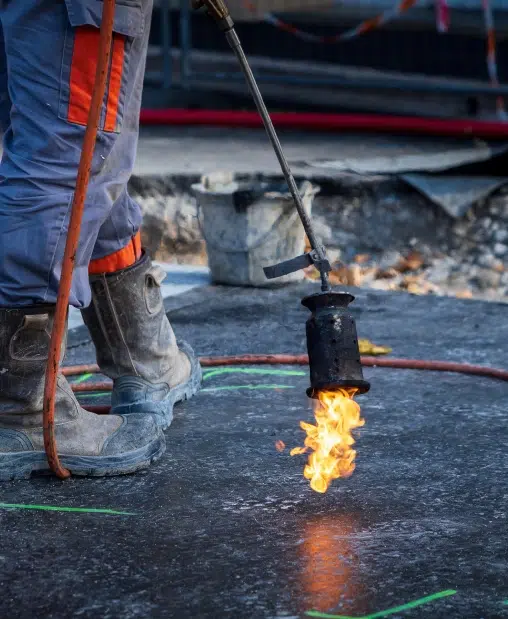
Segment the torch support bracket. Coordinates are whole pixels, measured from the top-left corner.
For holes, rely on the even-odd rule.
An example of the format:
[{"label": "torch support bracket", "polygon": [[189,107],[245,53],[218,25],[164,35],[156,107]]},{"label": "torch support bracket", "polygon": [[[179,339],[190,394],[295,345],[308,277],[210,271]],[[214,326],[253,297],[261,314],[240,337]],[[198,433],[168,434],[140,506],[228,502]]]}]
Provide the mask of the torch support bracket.
[{"label": "torch support bracket", "polygon": [[311,251],[291,259],[284,261],[280,263],[262,268],[267,279],[272,279],[280,277],[314,265],[320,273],[324,272],[327,273],[331,271],[331,266],[327,258],[321,258],[316,250],[311,250]]}]

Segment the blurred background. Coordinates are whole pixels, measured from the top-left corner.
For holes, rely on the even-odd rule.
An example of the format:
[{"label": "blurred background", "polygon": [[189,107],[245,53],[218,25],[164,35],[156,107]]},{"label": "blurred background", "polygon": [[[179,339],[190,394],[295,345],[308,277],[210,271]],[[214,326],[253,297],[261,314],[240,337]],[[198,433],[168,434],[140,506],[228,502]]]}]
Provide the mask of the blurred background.
[{"label": "blurred background", "polygon": [[[508,302],[508,127],[505,101],[508,97],[508,0],[229,0],[228,4],[241,41],[269,109],[295,177],[300,185],[309,181],[313,185],[312,217],[334,264],[333,283],[421,294],[446,295]],[[144,209],[143,242],[157,260],[176,269],[175,278],[186,286],[193,277],[207,277],[212,255],[203,232],[203,223],[226,225],[207,234],[240,243],[234,232],[255,233],[242,223],[233,226],[234,204],[229,189],[216,184],[223,201],[209,200],[205,191],[196,194],[195,186],[206,176],[218,174],[258,190],[259,183],[284,185],[281,170],[265,134],[236,59],[216,24],[207,15],[191,10],[189,0],[156,0],[151,33],[137,162],[129,189]],[[263,200],[252,205],[260,232],[266,225],[282,244],[286,236],[271,228],[272,204]],[[211,202],[231,211],[231,216],[199,217],[211,212]],[[228,247],[218,247],[228,257]]]},{"label": "blurred background", "polygon": [[[508,1],[502,0],[230,0],[228,5],[235,20],[238,33],[267,99],[276,109],[287,110],[311,109],[334,111],[358,111],[468,118],[492,118],[496,112],[496,95],[508,93],[501,85],[507,78]],[[146,103],[151,106],[221,107],[226,109],[253,108],[246,94],[243,78],[221,32],[206,15],[191,11],[189,0],[156,0],[152,27],[147,79]]]}]

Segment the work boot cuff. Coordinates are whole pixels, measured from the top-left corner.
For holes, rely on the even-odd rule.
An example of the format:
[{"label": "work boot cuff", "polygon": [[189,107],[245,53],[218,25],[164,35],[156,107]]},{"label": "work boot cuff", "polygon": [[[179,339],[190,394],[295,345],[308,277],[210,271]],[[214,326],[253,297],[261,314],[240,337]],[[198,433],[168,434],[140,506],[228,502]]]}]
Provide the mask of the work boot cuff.
[{"label": "work boot cuff", "polygon": [[0,307],[0,315],[3,319],[7,319],[7,320],[11,317],[29,315],[49,314],[52,315],[54,314],[56,308],[56,304],[37,304],[35,305],[26,306],[18,307]]},{"label": "work boot cuff", "polygon": [[107,282],[110,281],[121,278],[126,275],[136,275],[138,271],[144,271],[150,262],[150,257],[146,251],[142,248],[142,255],[137,261],[130,266],[110,273],[105,273],[90,275],[89,280],[92,286],[97,281],[105,278]]}]

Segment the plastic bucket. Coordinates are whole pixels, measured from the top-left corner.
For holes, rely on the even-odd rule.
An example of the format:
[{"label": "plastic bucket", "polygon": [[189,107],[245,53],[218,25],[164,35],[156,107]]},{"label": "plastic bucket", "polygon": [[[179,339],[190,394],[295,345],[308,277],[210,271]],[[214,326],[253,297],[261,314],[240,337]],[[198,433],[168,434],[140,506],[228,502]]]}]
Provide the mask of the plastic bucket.
[{"label": "plastic bucket", "polygon": [[[263,268],[300,255],[305,251],[305,233],[292,198],[285,184],[254,181],[245,183],[233,181],[231,177],[221,175],[210,175],[202,178],[201,183],[191,186],[197,201],[199,223],[206,244],[212,279],[217,283],[242,286],[269,287],[300,281],[304,276],[302,270],[270,281],[264,276]],[[305,180],[299,188],[306,211],[310,216],[314,196],[320,191],[318,187]]]}]

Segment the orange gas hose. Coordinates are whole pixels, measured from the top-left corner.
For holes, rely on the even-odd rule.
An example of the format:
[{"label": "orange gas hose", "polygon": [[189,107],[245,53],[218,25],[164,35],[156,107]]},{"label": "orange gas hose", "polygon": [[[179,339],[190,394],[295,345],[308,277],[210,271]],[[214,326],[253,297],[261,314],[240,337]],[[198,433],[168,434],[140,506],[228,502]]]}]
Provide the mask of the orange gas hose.
[{"label": "orange gas hose", "polygon": [[[432,360],[389,358],[382,358],[370,356],[361,356],[362,365],[368,367],[383,367],[397,369],[420,370],[448,372],[472,375],[483,376],[508,382],[508,370],[483,366],[451,362]],[[203,367],[210,367],[244,365],[308,365],[308,356],[303,354],[299,355],[285,354],[248,355],[201,357],[200,362]],[[86,392],[111,391],[113,387],[113,382],[98,382],[72,385],[74,392]],[[63,368],[63,373],[67,376],[73,376],[88,373],[92,374],[100,371],[98,365],[91,365],[70,366]],[[83,405],[88,410],[100,414],[107,414],[111,407],[104,405]]]},{"label": "orange gas hose", "polygon": [[[369,367],[384,367],[396,369],[422,370],[448,372],[484,376],[508,382],[508,370],[485,366],[435,360],[407,359],[385,357],[361,356],[362,366]],[[255,355],[248,354],[244,355],[205,357],[198,358],[202,367],[209,367],[243,365],[308,365],[308,356],[304,354],[297,355],[291,354],[271,354]],[[101,369],[95,364],[68,366],[62,369],[64,376],[73,376],[88,373],[99,373]],[[111,389],[111,383],[99,383],[107,390]],[[91,389],[80,389],[80,391],[90,391]],[[91,387],[89,383],[83,386]]]},{"label": "orange gas hose", "polygon": [[84,207],[89,181],[103,99],[105,92],[112,42],[115,7],[115,0],[104,0],[103,6],[99,48],[93,95],[90,106],[79,165],[66,242],[51,338],[45,380],[43,415],[43,425],[44,445],[50,469],[61,479],[68,478],[71,473],[61,465],[58,455],[54,427],[55,405],[55,396],[60,363],[61,349],[65,331],[70,293]]}]

